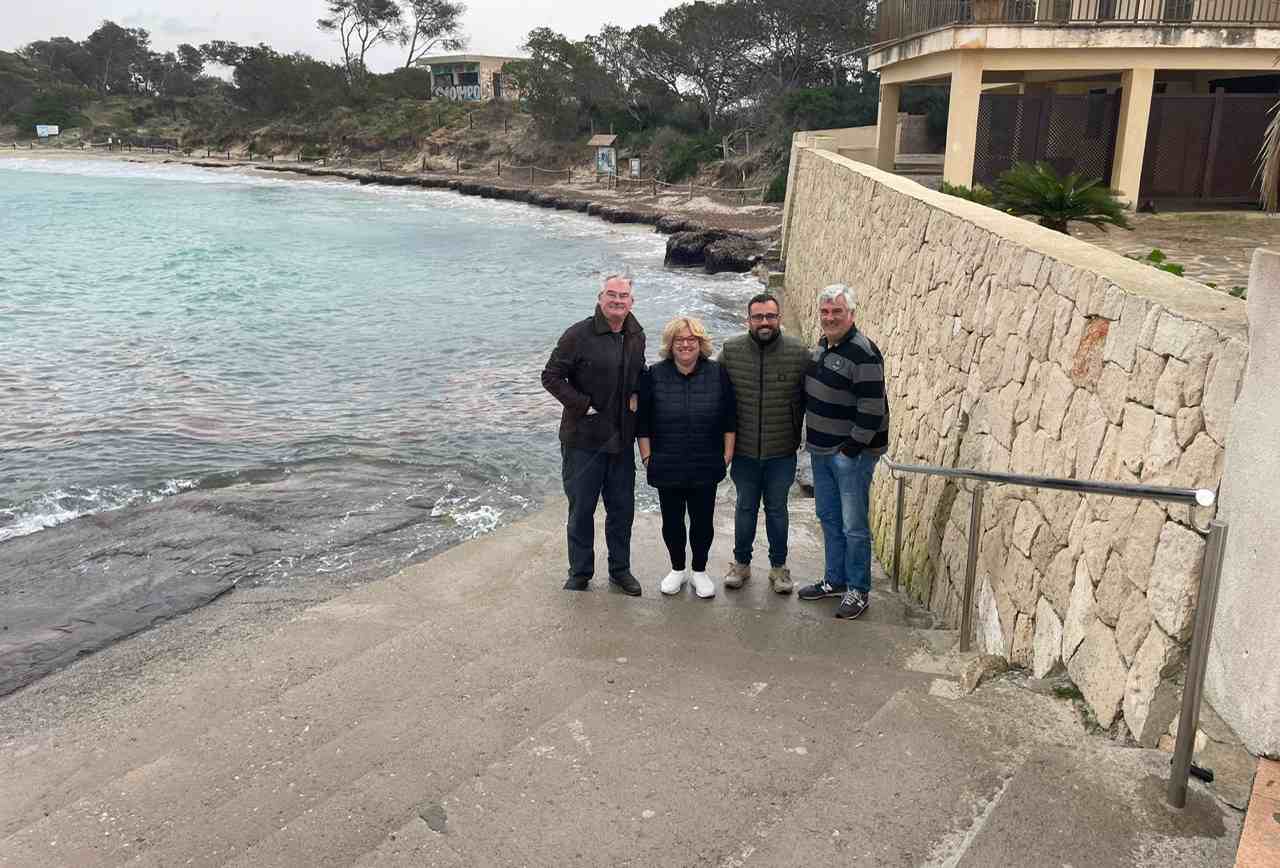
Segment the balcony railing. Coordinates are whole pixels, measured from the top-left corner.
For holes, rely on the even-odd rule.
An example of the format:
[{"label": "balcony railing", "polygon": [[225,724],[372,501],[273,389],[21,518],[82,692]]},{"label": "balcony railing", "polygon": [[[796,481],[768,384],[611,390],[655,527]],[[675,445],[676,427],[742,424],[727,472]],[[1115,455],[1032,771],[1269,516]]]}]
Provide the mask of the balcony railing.
[{"label": "balcony railing", "polygon": [[1109,26],[1156,25],[1228,27],[1280,27],[1280,0],[881,0],[878,15],[878,42],[889,43],[947,26],[983,24],[1044,26],[1083,25]]}]

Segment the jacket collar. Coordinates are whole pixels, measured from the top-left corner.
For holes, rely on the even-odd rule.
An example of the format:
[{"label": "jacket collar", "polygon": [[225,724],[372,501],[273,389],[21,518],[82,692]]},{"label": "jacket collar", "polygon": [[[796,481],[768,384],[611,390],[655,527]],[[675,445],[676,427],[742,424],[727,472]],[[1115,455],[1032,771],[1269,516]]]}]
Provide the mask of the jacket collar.
[{"label": "jacket collar", "polygon": [[828,349],[834,349],[846,343],[859,332],[855,322],[836,344],[831,345],[825,335],[820,338],[820,345]]},{"label": "jacket collar", "polygon": [[[596,304],[593,316],[593,329],[596,334],[605,334],[612,331],[611,327],[600,306]],[[640,324],[633,314],[629,312],[623,324],[622,333],[633,334],[642,331]]]}]

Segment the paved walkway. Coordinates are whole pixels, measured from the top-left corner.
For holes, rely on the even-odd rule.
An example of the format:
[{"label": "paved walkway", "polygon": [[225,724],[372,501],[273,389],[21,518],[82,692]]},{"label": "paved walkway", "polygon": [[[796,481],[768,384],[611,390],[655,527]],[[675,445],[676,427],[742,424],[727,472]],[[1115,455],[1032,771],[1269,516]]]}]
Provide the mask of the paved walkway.
[{"label": "paved walkway", "polygon": [[[584,594],[562,593],[563,503],[554,502],[533,517],[390,578],[310,606],[247,591],[86,659],[0,702],[0,865],[721,865],[1231,865],[1241,823],[1194,782],[1186,812],[1171,812],[1162,801],[1168,754],[1120,747],[1084,732],[1072,705],[1001,680],[963,697],[955,679],[954,633],[929,629],[930,618],[879,589],[866,618],[849,624],[830,617],[835,600],[807,604],[770,594],[761,569],[744,590],[709,600],[660,597],[654,589],[666,566],[654,513],[638,517],[633,551],[646,596],[634,600],[601,587]],[[815,572],[821,552],[807,502],[796,502],[793,564],[801,577]],[[714,562],[718,571],[727,557],[731,513],[720,504]]]}]

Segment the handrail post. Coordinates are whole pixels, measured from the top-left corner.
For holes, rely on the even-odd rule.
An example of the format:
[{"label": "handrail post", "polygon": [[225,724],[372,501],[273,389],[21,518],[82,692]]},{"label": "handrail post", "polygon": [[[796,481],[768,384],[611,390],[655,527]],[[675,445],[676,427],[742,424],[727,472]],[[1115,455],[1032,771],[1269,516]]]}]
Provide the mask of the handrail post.
[{"label": "handrail post", "polygon": [[972,625],[972,611],[982,512],[982,502],[986,484],[978,483],[973,489],[969,526],[968,549],[961,621],[960,649],[962,653],[970,651]]},{"label": "handrail post", "polygon": [[895,594],[899,592],[901,561],[902,532],[904,512],[905,488],[906,479],[905,475],[899,475],[897,481],[894,550],[894,556],[892,580],[892,587]]},{"label": "handrail post", "polygon": [[1200,710],[1205,675],[1215,613],[1228,525],[1225,521],[1214,519],[1211,524],[1203,560],[1193,633],[1185,675],[1180,716],[1166,801],[1174,808],[1183,809],[1186,804],[1188,780]]}]

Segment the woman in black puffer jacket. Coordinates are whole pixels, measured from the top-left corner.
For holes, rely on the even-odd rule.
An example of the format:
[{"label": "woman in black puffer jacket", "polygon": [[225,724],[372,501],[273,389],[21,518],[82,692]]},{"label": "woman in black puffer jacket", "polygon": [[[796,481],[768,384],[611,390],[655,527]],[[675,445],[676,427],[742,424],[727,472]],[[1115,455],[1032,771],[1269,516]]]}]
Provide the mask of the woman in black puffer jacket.
[{"label": "woman in black puffer jacket", "polygon": [[662,536],[670,554],[671,572],[659,583],[662,594],[678,594],[686,581],[686,540],[692,551],[692,573],[689,578],[697,597],[711,598],[716,587],[705,571],[713,534],[713,513],[717,487],[733,457],[736,426],[736,402],[729,376],[717,362],[710,360],[711,343],[700,320],[690,317],[677,317],[664,328],[659,355],[663,360],[649,369],[641,379],[637,433],[641,458],[646,467],[648,483],[658,489],[662,515]]}]

